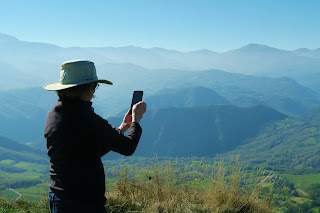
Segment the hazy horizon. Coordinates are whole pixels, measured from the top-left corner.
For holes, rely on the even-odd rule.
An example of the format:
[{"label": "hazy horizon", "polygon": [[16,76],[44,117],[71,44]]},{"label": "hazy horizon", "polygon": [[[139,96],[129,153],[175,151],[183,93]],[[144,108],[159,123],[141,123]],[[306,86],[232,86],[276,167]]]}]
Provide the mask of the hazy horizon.
[{"label": "hazy horizon", "polygon": [[94,3],[74,1],[67,2],[60,0],[52,2],[41,2],[34,0],[23,2],[15,0],[3,2],[0,11],[0,18],[5,21],[0,23],[0,32],[14,36],[24,41],[49,43],[64,47],[109,47],[138,46],[144,48],[160,47],[162,48],[183,51],[190,51],[207,49],[218,52],[224,52],[244,46],[250,43],[262,44],[280,49],[293,50],[300,48],[317,49],[320,42],[320,30],[317,26],[320,16],[318,9],[320,5],[320,1],[306,1],[255,1],[249,0],[241,1],[169,1],[153,2],[142,0],[133,2],[128,0],[122,1],[98,1]]},{"label": "hazy horizon", "polygon": [[261,44],[251,42],[242,46],[237,47],[234,49],[230,49],[223,51],[218,52],[218,51],[211,49],[205,48],[201,49],[197,49],[186,51],[175,49],[169,49],[162,47],[158,46],[150,47],[143,47],[136,45],[133,44],[124,46],[60,46],[56,44],[52,43],[47,43],[43,42],[33,41],[22,40],[17,37],[13,35],[10,35],[4,32],[0,32],[0,36],[3,35],[13,37],[20,41],[25,42],[38,43],[49,44],[63,48],[75,48],[79,47],[80,48],[124,48],[133,47],[147,49],[163,49],[171,51],[175,51],[187,53],[190,52],[194,52],[199,51],[208,50],[212,52],[219,53],[223,53],[234,50],[240,49],[247,46],[252,45],[254,45],[268,47],[281,50],[289,51],[293,51],[301,49],[304,49],[311,50],[311,51],[320,49],[320,46],[312,49],[304,47],[299,47],[295,49],[282,49],[277,47],[271,46],[264,44],[261,43]]}]

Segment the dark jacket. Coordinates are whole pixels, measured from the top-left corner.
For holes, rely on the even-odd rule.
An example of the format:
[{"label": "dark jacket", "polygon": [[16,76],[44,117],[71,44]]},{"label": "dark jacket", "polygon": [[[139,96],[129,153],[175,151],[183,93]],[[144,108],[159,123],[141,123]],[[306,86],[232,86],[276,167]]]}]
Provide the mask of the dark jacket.
[{"label": "dark jacket", "polygon": [[50,179],[49,192],[55,193],[59,198],[78,201],[83,201],[91,203],[105,203],[105,178],[103,165],[100,158],[111,150],[127,156],[132,155],[136,148],[140,138],[142,130],[139,124],[135,122],[132,123],[129,132],[127,136],[123,135],[119,129],[113,127],[104,119],[93,112],[90,102],[79,100],[63,100],[58,101],[48,113],[44,133],[47,142],[48,154],[50,158]]}]

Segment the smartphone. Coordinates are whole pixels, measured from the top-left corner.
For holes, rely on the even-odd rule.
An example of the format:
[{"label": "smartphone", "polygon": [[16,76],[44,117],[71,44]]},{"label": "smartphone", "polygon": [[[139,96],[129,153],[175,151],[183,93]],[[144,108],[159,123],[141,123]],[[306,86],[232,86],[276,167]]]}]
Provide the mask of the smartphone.
[{"label": "smartphone", "polygon": [[143,91],[134,91],[132,99],[130,111],[130,116],[132,113],[132,109],[133,105],[141,101],[142,101],[143,93]]}]

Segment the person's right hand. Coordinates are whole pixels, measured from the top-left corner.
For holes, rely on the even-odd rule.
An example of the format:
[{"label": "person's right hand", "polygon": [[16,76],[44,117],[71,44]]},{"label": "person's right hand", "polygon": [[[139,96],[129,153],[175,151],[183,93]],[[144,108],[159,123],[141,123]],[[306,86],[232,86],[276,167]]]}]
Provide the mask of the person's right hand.
[{"label": "person's right hand", "polygon": [[132,122],[139,122],[140,120],[143,116],[143,115],[146,111],[147,105],[144,101],[141,101],[137,103],[132,107]]}]

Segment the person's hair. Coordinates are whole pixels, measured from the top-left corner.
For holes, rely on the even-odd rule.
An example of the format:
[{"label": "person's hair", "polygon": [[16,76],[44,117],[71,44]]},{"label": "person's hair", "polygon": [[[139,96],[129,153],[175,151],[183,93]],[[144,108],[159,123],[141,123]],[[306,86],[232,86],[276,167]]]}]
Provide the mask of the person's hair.
[{"label": "person's hair", "polygon": [[85,84],[76,86],[69,88],[61,90],[56,91],[56,92],[60,99],[82,99],[85,97],[90,97],[91,100],[91,98],[93,90],[96,88],[97,84],[97,82],[92,82]]}]

